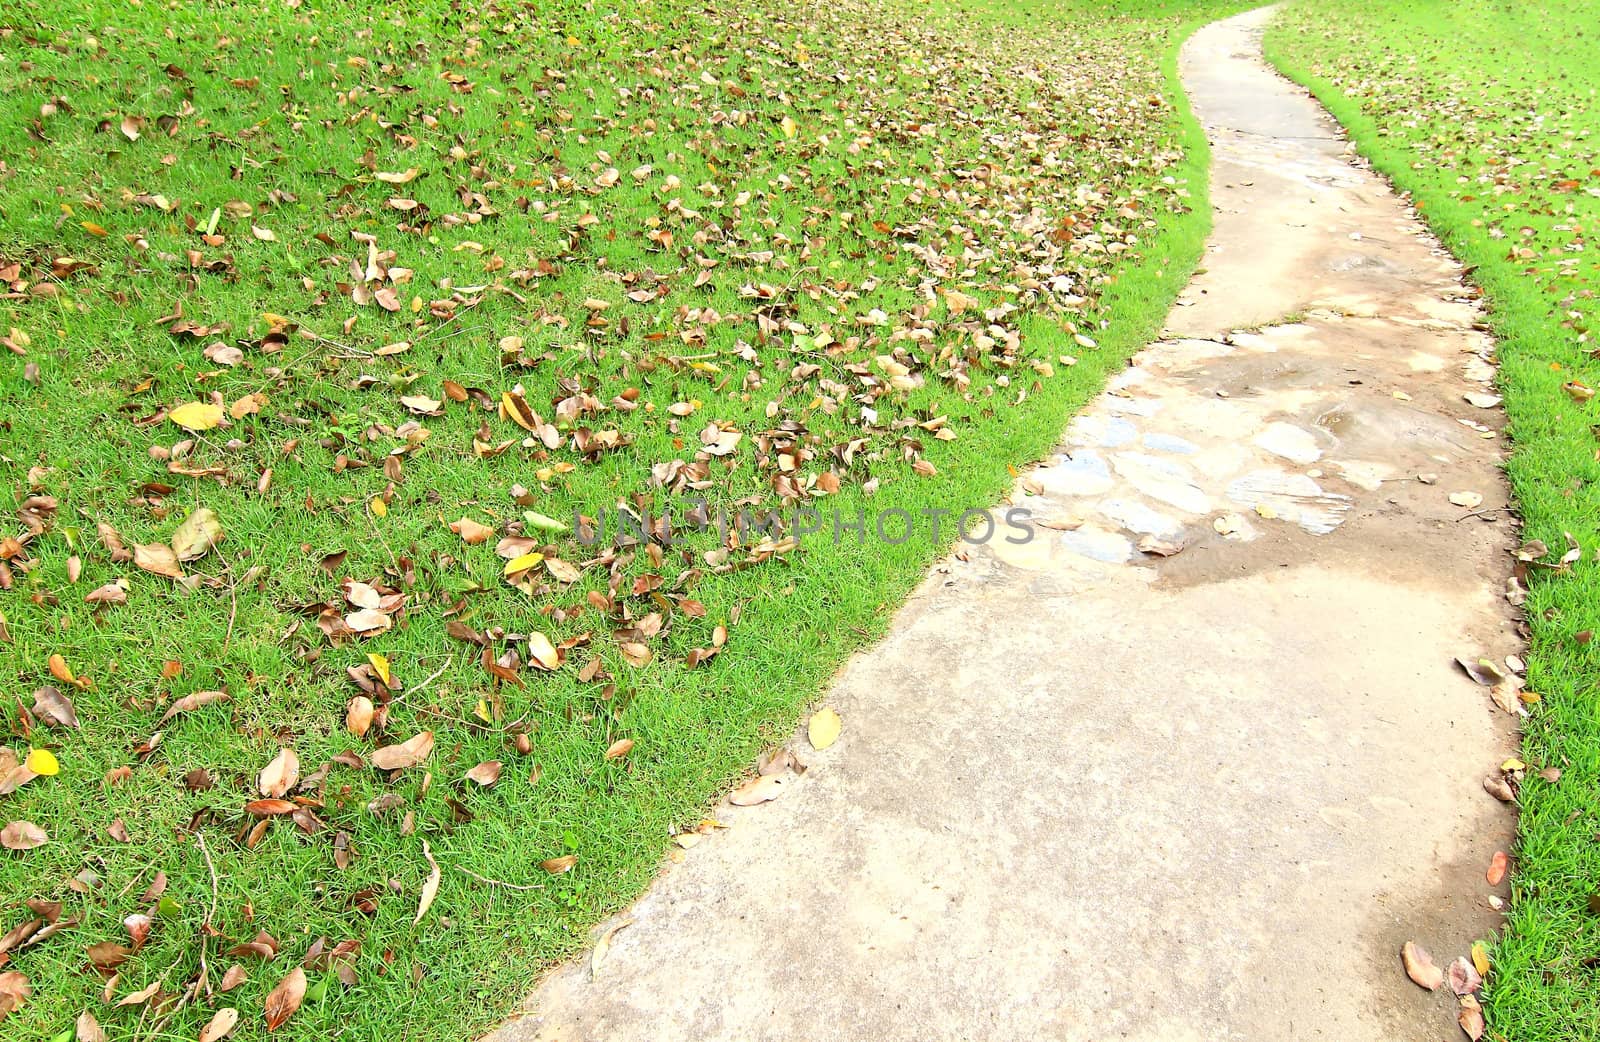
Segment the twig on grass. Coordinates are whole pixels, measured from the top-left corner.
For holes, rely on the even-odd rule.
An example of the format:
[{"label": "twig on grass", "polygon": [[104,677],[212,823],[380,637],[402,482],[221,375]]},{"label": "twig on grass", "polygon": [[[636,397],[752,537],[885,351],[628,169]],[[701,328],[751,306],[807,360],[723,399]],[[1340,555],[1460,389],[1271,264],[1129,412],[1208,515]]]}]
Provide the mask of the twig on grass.
[{"label": "twig on grass", "polygon": [[457,864],[458,870],[484,883],[509,889],[519,891],[539,890],[544,888],[542,884],[520,885],[498,880],[483,876]]}]

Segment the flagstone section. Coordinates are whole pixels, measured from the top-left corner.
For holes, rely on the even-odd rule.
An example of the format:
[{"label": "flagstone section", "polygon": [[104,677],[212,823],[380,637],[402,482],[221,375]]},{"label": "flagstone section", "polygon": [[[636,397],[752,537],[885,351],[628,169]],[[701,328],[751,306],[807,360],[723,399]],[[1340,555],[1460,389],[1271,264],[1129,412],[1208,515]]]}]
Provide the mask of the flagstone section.
[{"label": "flagstone section", "polygon": [[[1184,49],[1181,74],[1213,144],[1216,226],[1205,264],[1172,313],[1168,338],[1149,347],[1069,429],[1056,455],[1022,478],[1012,500],[1042,522],[1032,543],[967,547],[934,570],[880,645],[850,662],[825,700],[844,716],[843,737],[821,754],[791,742],[808,767],[771,803],[714,812],[728,827],[679,854],[601,952],[553,972],[494,1040],[1135,1040],[1139,1041],[1456,1039],[1454,997],[1420,991],[1400,971],[1401,943],[1417,940],[1443,965],[1494,925],[1484,868],[1510,840],[1511,815],[1480,783],[1513,748],[1510,721],[1450,663],[1455,655],[1500,659],[1519,648],[1502,590],[1515,534],[1500,473],[1499,413],[1468,404],[1493,378],[1493,349],[1455,266],[1384,183],[1352,163],[1334,124],[1308,99],[1260,63],[1261,10],[1206,27]],[[1457,490],[1484,496],[1477,512],[1450,505]]]}]

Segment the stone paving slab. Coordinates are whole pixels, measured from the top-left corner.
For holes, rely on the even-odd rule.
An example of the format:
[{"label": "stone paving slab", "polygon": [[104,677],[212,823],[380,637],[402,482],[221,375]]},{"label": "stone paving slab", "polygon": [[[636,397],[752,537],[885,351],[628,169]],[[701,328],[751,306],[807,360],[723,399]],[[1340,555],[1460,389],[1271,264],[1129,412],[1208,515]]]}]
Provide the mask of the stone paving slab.
[{"label": "stone paving slab", "polygon": [[[610,934],[606,955],[554,970],[495,1041],[543,1040],[1215,1040],[1386,1042],[1458,1038],[1452,998],[1420,992],[1400,973],[1399,946],[1414,938],[1447,962],[1494,925],[1483,869],[1510,837],[1511,814],[1483,793],[1480,778],[1514,748],[1508,720],[1451,663],[1456,654],[1502,656],[1519,649],[1502,590],[1514,537],[1500,470],[1499,414],[1464,401],[1493,377],[1493,349],[1457,268],[1382,181],[1352,162],[1336,128],[1314,103],[1260,62],[1260,10],[1203,28],[1183,50],[1181,74],[1213,145],[1216,224],[1205,264],[1171,314],[1169,337],[1150,347],[1072,425],[1056,454],[1020,481],[1012,501],[1056,525],[1023,547],[995,541],[943,561],[900,613],[887,639],[849,663],[826,698],[845,718],[843,738],[821,754],[794,740],[809,769],[770,804],[715,812],[729,827],[682,854]],[[1449,492],[1480,492],[1486,513],[1466,518]]]}]

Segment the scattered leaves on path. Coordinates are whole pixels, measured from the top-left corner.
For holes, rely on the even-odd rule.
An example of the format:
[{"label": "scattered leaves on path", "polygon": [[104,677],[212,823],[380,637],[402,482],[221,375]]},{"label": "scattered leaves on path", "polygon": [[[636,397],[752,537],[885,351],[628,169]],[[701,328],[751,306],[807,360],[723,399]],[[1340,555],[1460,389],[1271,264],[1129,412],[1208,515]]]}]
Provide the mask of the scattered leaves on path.
[{"label": "scattered leaves on path", "polygon": [[1410,979],[1420,987],[1430,991],[1437,990],[1444,982],[1444,974],[1434,963],[1431,956],[1424,948],[1412,941],[1408,941],[1403,945],[1401,953],[1404,969]]}]

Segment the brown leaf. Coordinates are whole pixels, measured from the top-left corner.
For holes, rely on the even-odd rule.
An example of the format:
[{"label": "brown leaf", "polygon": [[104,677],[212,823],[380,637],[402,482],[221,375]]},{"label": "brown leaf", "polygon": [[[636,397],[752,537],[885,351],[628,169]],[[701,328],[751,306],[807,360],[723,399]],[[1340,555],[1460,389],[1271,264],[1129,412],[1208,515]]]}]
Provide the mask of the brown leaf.
[{"label": "brown leaf", "polygon": [[1478,1042],[1484,1035],[1486,1028],[1485,1018],[1479,1005],[1475,999],[1469,1004],[1464,1000],[1458,1016],[1458,1023],[1464,1033],[1474,1042]]},{"label": "brown leaf", "polygon": [[786,783],[783,776],[777,774],[756,776],[732,791],[729,796],[729,802],[735,806],[746,807],[768,802],[780,796]]},{"label": "brown leaf", "polygon": [[85,603],[94,604],[120,605],[125,604],[128,598],[126,580],[121,578],[111,582],[105,583],[86,594],[84,598]]},{"label": "brown leaf", "polygon": [[157,980],[143,989],[129,994],[117,1002],[117,1008],[142,1005],[150,1001],[160,991],[161,981]]},{"label": "brown leaf", "polygon": [[480,763],[467,771],[465,777],[477,784],[485,787],[494,785],[499,779],[502,771],[502,762],[497,760]]},{"label": "brown leaf", "polygon": [[19,820],[9,823],[0,829],[0,846],[13,851],[26,851],[45,845],[49,838],[43,829],[29,821]]},{"label": "brown leaf", "polygon": [[122,923],[129,934],[133,952],[137,953],[147,941],[153,925],[153,921],[150,916],[138,913],[126,916]]},{"label": "brown leaf", "polygon": [[1459,997],[1476,992],[1482,984],[1482,978],[1470,960],[1463,956],[1457,958],[1449,965],[1446,978],[1451,991]]},{"label": "brown leaf", "polygon": [[1403,946],[1401,955],[1405,970],[1410,979],[1420,987],[1431,991],[1436,990],[1444,983],[1444,975],[1434,963],[1428,952],[1414,942],[1408,940]]},{"label": "brown leaf", "polygon": [[137,567],[151,573],[175,579],[183,578],[183,573],[176,554],[171,547],[160,544],[139,544],[134,546],[134,562]]},{"label": "brown leaf", "polygon": [[109,1042],[108,1036],[91,1012],[85,1011],[78,1016],[75,1026],[75,1042]]},{"label": "brown leaf", "polygon": [[245,811],[252,816],[264,818],[291,814],[298,809],[298,805],[290,801],[276,798],[268,798],[249,802],[245,806]]},{"label": "brown leaf", "polygon": [[238,1009],[231,1007],[225,1007],[218,1010],[199,1034],[197,1042],[217,1042],[230,1036],[238,1024],[239,1018]]},{"label": "brown leaf", "polygon": [[276,798],[285,796],[299,780],[299,762],[297,754],[291,748],[284,748],[258,775],[258,788],[263,796]]},{"label": "brown leaf", "polygon": [[1484,658],[1474,662],[1458,657],[1454,661],[1466,674],[1478,684],[1491,687],[1505,680],[1505,676],[1494,663]]},{"label": "brown leaf", "polygon": [[1503,851],[1496,851],[1492,857],[1486,875],[1487,883],[1492,886],[1498,885],[1504,878],[1507,872],[1509,863],[1508,855]]},{"label": "brown leaf", "polygon": [[462,518],[449,524],[450,530],[460,536],[464,542],[470,545],[478,545],[484,543],[494,535],[494,529],[466,517]]},{"label": "brown leaf", "polygon": [[442,876],[439,865],[432,855],[427,841],[423,840],[422,844],[424,856],[431,867],[430,873],[424,884],[420,894],[419,906],[414,919],[414,924],[420,923],[427,912],[436,899]]},{"label": "brown leaf", "polygon": [[193,693],[180,698],[171,705],[159,721],[163,724],[176,715],[194,710],[216,702],[225,701],[230,698],[225,692],[212,690]]},{"label": "brown leaf", "polygon": [[283,1025],[300,1007],[307,989],[307,978],[303,968],[296,966],[282,980],[266,998],[264,1008],[267,1031],[273,1032]]},{"label": "brown leaf", "polygon": [[372,765],[381,770],[394,770],[413,767],[423,762],[430,755],[434,745],[434,736],[432,731],[423,731],[406,742],[381,748],[374,751],[371,757]]},{"label": "brown leaf", "polygon": [[634,740],[630,738],[623,738],[612,743],[603,755],[604,760],[611,761],[627,756],[635,746]]},{"label": "brown leaf", "polygon": [[43,686],[33,693],[34,700],[32,710],[35,716],[49,725],[72,728],[80,727],[73,701],[54,686]]},{"label": "brown leaf", "polygon": [[1516,798],[1515,791],[1503,775],[1489,775],[1484,778],[1483,787],[1488,794],[1503,802],[1513,802]]},{"label": "brown leaf", "polygon": [[0,1022],[4,1021],[10,1014],[21,1008],[32,995],[32,988],[28,977],[18,971],[0,972]]},{"label": "brown leaf", "polygon": [[540,866],[543,870],[552,875],[559,875],[571,870],[577,863],[579,857],[575,854],[569,854],[558,857],[547,859],[541,862]]},{"label": "brown leaf", "polygon": [[103,971],[114,970],[128,959],[133,953],[128,947],[112,942],[106,941],[90,945],[87,949],[87,955],[94,966]]},{"label": "brown leaf", "polygon": [[357,696],[352,698],[348,706],[345,721],[346,729],[355,737],[365,737],[374,721],[375,709],[373,702],[365,696]]}]

